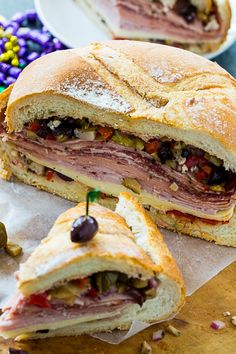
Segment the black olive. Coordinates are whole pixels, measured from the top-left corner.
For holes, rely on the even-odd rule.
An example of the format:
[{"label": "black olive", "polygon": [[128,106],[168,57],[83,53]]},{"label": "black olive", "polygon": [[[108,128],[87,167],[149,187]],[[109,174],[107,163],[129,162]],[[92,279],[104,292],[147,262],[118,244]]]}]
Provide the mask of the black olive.
[{"label": "black olive", "polygon": [[46,138],[48,134],[49,135],[51,133],[49,129],[46,127],[42,126],[37,130],[36,134],[41,138]]},{"label": "black olive", "polygon": [[163,142],[158,152],[158,155],[161,161],[161,163],[165,163],[167,161],[165,160],[169,160],[173,159],[173,154],[171,148],[171,143],[169,142]]},{"label": "black olive", "polygon": [[74,135],[74,128],[71,126],[69,126],[64,129],[64,133],[68,138],[72,138]]},{"label": "black olive", "polygon": [[66,120],[66,124],[67,123],[70,125],[76,126],[76,120],[73,118],[69,118]]},{"label": "black olive", "polygon": [[225,167],[221,167],[223,166],[217,168],[217,167],[213,169],[208,180],[208,185],[218,185],[223,183],[226,182],[229,176],[228,170],[227,172],[224,168]]},{"label": "black olive", "polygon": [[190,154],[189,150],[185,148],[183,148],[181,155],[182,157],[187,158]]},{"label": "black olive", "polygon": [[96,220],[96,219],[91,216],[88,216],[84,215],[75,220],[72,226],[71,231],[71,241],[77,243],[81,243],[90,241],[96,234],[98,230],[98,224]]},{"label": "black olive", "polygon": [[196,16],[196,10],[195,6],[191,5],[186,9],[186,10],[182,12],[182,15],[185,20],[187,23],[191,23],[195,20]]},{"label": "black olive", "polygon": [[73,179],[65,175],[58,172],[55,173],[63,180],[66,181],[70,182],[75,180],[73,180]]},{"label": "black olive", "polygon": [[191,4],[189,0],[177,0],[174,9],[178,14],[184,18],[187,23],[189,23],[193,22],[196,17],[196,13],[197,11],[196,7]]}]

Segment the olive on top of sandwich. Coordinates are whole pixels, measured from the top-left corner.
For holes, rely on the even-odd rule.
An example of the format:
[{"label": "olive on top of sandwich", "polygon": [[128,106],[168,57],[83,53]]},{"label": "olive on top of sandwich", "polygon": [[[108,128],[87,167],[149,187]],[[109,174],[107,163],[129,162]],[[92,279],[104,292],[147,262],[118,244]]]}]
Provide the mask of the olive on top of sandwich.
[{"label": "olive on top of sandwich", "polygon": [[183,48],[201,54],[216,51],[226,39],[231,21],[231,8],[229,0],[76,0],[78,4],[94,21],[98,22],[105,31],[109,31],[113,38],[142,40],[166,44]]},{"label": "olive on top of sandwich", "polygon": [[6,174],[12,174],[24,182],[75,201],[80,201],[91,188],[98,187],[102,193],[101,204],[113,208],[120,191],[129,191],[136,195],[158,224],[169,229],[214,241],[220,244],[236,246],[235,220],[236,188],[236,82],[230,75],[216,64],[184,50],[156,44],[125,41],[110,41],[102,43],[96,43],[86,48],[62,51],[48,55],[34,62],[23,71],[9,95],[6,105],[6,120],[2,124],[2,158]]},{"label": "olive on top of sandwich", "polygon": [[[39,338],[75,335],[129,328],[133,320],[146,321],[150,323],[166,319],[175,314],[184,305],[185,291],[182,277],[174,260],[163,240],[162,236],[145,211],[129,193],[122,193],[119,197],[119,201],[114,212],[97,204],[90,205],[89,214],[89,220],[97,223],[98,228],[91,239],[91,228],[84,219],[85,227],[78,225],[78,221],[84,218],[86,203],[82,203],[60,215],[48,235],[34,251],[25,263],[21,264],[17,277],[18,292],[5,308],[0,319],[0,335],[6,338],[14,338],[18,341]],[[87,233],[88,238],[81,238],[82,233]]]}]

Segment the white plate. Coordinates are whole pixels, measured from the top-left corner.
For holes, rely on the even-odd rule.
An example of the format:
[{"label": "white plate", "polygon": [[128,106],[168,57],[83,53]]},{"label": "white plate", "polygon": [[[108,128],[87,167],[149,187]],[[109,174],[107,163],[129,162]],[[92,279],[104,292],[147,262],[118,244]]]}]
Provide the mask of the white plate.
[{"label": "white plate", "polygon": [[[58,38],[67,46],[72,48],[81,46],[85,46],[94,41],[106,40],[109,39],[108,34],[87,16],[73,0],[35,0],[35,6],[41,20],[54,36]],[[232,24],[228,34],[227,39],[221,47],[217,51],[203,55],[210,59],[211,59],[224,52],[233,44],[236,39],[236,0],[231,0],[233,12]]]}]

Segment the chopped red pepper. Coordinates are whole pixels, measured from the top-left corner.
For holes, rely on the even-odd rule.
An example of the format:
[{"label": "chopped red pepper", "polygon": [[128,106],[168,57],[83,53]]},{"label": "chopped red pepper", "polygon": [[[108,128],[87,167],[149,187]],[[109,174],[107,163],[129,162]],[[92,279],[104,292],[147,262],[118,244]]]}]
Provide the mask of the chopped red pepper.
[{"label": "chopped red pepper", "polygon": [[88,293],[88,296],[92,298],[93,298],[97,297],[98,293],[96,290],[97,289],[91,288]]},{"label": "chopped red pepper", "polygon": [[189,156],[186,161],[185,164],[188,168],[190,168],[194,166],[202,166],[204,163],[206,166],[207,161],[204,157],[194,156]]},{"label": "chopped red pepper", "polygon": [[208,174],[206,175],[210,175],[211,171],[212,171],[212,167],[208,165],[203,166],[201,167],[203,171],[204,171]]},{"label": "chopped red pepper", "polygon": [[40,129],[41,125],[37,122],[34,122],[30,124],[28,128],[30,131],[36,132]]},{"label": "chopped red pepper", "polygon": [[201,182],[207,178],[207,173],[201,169],[195,174],[195,178],[196,176],[197,181]]},{"label": "chopped red pepper", "polygon": [[146,151],[150,154],[157,152],[157,150],[159,150],[161,143],[159,140],[153,139],[155,140],[152,140],[146,143],[145,144]]},{"label": "chopped red pepper", "polygon": [[54,171],[48,170],[46,173],[46,178],[49,182],[53,177],[54,175]]},{"label": "chopped red pepper", "polygon": [[53,140],[53,141],[57,140],[56,137],[50,134],[51,135],[47,135],[46,139],[49,140]]},{"label": "chopped red pepper", "polygon": [[99,126],[98,131],[102,136],[105,140],[107,140],[111,138],[114,132],[114,129],[110,127],[100,127]]},{"label": "chopped red pepper", "polygon": [[52,307],[47,298],[47,295],[45,294],[33,294],[32,296],[31,294],[28,300],[28,303],[31,305],[33,305],[44,308],[50,308]]}]

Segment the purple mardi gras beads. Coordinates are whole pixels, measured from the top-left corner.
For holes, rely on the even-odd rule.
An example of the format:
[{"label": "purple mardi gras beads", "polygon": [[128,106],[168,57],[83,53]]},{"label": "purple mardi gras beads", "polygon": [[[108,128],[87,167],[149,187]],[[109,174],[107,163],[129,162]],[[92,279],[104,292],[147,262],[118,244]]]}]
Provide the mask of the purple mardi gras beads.
[{"label": "purple mardi gras beads", "polygon": [[0,92],[2,92],[5,88],[14,83],[24,68],[33,61],[44,55],[52,52],[56,50],[61,50],[66,48],[58,39],[53,37],[47,29],[41,22],[35,10],[29,10],[23,13],[18,12],[9,20],[1,19],[0,22]]}]

